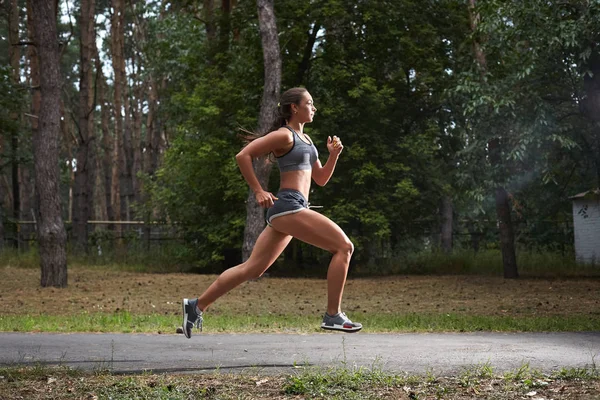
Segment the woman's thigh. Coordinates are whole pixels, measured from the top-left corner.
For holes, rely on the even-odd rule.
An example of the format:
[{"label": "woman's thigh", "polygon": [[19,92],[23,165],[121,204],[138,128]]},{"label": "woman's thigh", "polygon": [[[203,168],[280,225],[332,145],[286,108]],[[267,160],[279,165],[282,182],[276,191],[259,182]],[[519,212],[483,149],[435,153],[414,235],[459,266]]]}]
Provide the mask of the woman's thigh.
[{"label": "woman's thigh", "polygon": [[340,250],[352,251],[352,245],[348,237],[338,225],[325,216],[310,209],[306,209],[297,213],[279,217],[272,220],[271,226],[278,231],[285,234],[290,235],[302,241],[328,251],[334,253]]}]

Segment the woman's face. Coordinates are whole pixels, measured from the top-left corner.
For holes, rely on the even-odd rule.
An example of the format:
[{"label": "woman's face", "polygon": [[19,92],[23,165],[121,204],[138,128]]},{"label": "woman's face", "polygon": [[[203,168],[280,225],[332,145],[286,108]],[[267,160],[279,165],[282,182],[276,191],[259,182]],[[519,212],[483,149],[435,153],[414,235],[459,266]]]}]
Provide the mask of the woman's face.
[{"label": "woman's face", "polygon": [[293,116],[298,122],[303,123],[312,122],[316,109],[314,106],[312,97],[309,92],[305,92],[302,98],[299,103],[294,106],[296,112]]}]

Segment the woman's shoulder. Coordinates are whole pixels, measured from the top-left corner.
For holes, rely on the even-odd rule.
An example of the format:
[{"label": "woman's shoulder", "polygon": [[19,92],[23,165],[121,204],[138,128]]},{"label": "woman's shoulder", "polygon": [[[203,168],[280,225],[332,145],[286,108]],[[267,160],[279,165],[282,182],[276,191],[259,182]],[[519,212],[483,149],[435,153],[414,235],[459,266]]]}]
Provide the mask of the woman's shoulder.
[{"label": "woman's shoulder", "polygon": [[293,136],[293,133],[289,129],[284,126],[281,127],[269,133],[269,135],[277,136],[281,138],[288,138],[291,140]]}]

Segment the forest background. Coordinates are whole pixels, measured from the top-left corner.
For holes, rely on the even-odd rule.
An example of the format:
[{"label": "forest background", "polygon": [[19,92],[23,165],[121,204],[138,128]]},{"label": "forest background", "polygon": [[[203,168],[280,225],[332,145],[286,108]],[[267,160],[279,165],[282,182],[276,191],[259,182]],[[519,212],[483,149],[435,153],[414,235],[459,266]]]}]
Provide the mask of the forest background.
[{"label": "forest background", "polygon": [[[500,264],[506,278],[518,277],[517,261],[535,253],[547,260],[574,260],[571,196],[600,186],[600,2],[589,0],[555,1],[365,0],[258,1],[234,0],[173,1],[91,0],[57,1],[53,5],[58,43],[54,51],[60,65],[56,103],[60,111],[56,158],[43,156],[41,119],[43,80],[54,76],[43,66],[39,31],[47,32],[34,15],[46,1],[4,0],[0,12],[0,211],[0,245],[36,252],[43,213],[56,208],[72,256],[95,262],[138,260],[147,266],[158,265],[216,273],[245,258],[249,192],[233,158],[242,145],[239,128],[258,130],[264,86],[275,75],[264,73],[273,65],[265,62],[266,46],[259,24],[261,2],[274,7],[282,90],[299,85],[308,88],[318,109],[314,123],[305,127],[323,156],[327,136],[338,135],[346,146],[330,184],[312,189],[310,200],[346,231],[356,247],[351,271],[360,275],[431,271],[433,267],[462,262],[476,254],[487,255],[477,268],[493,270]],[[327,264],[327,253],[293,241],[272,271],[283,274],[305,273]],[[36,162],[59,171],[57,191],[61,209],[44,200],[42,184],[53,180],[36,177]],[[268,172],[268,190],[277,191],[277,168]],[[66,275],[45,282],[42,262],[42,284],[66,286]],[[49,259],[61,253],[53,250],[39,254]],[[46,268],[67,265],[56,259]]]}]

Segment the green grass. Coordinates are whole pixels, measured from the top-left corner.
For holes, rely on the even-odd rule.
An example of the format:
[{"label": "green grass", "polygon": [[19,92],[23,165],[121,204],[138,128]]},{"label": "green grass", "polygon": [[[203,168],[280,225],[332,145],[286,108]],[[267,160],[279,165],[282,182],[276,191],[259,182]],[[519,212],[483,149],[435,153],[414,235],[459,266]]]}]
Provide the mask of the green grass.
[{"label": "green grass", "polygon": [[376,367],[370,368],[353,368],[344,366],[340,368],[309,368],[299,374],[289,376],[283,387],[284,394],[306,396],[310,398],[347,399],[379,399],[378,395],[369,392],[371,388],[400,387],[410,382],[418,382],[423,378],[399,376],[387,373]]},{"label": "green grass", "polygon": [[[600,316],[548,316],[538,317],[480,316],[453,314],[407,314],[401,315],[368,313],[357,319],[361,321],[365,327],[364,332],[462,332],[485,331],[516,332],[571,331],[600,331]],[[174,333],[180,323],[180,315],[138,315],[127,312],[110,313],[82,313],[78,315],[60,316],[49,315],[37,316],[24,315],[0,317],[0,331],[9,332],[108,332],[131,333]],[[214,314],[206,314],[205,319],[205,329],[206,333],[231,332],[283,332],[302,333],[319,332],[320,320],[315,316],[277,315],[238,316]]]},{"label": "green grass", "polygon": [[[120,250],[106,249],[101,257],[93,250],[88,254],[78,254],[68,250],[67,255],[68,266],[81,266],[98,267],[120,271],[133,272],[163,273],[188,272],[194,268],[193,262],[181,262],[185,257],[180,256],[182,245],[178,244],[173,244],[160,247],[152,247],[148,250],[142,245],[126,247]],[[0,266],[9,266],[21,268],[39,269],[40,265],[39,253],[35,247],[27,251],[20,251],[6,246],[0,253]]]},{"label": "green grass", "polygon": [[[432,275],[453,274],[476,275],[491,275],[502,276],[503,272],[502,256],[500,250],[483,250],[475,253],[471,250],[457,249],[450,254],[434,251],[408,253],[396,259],[386,261],[383,267],[378,266],[379,271],[363,268],[359,268],[361,274],[368,275],[375,272],[393,274],[416,274],[423,275],[428,274]],[[600,276],[600,269],[598,265],[577,263],[574,254],[570,252],[563,254],[559,252],[537,252],[522,250],[517,252],[517,264],[520,275],[534,277],[555,277]]]}]

